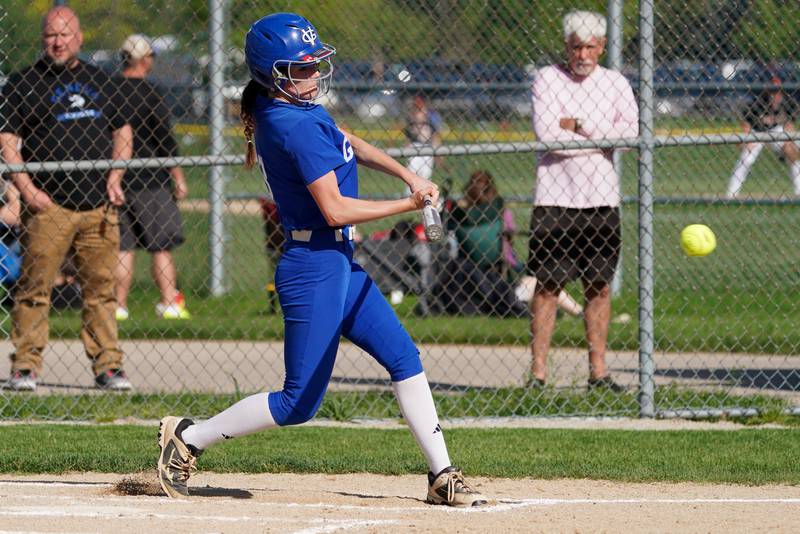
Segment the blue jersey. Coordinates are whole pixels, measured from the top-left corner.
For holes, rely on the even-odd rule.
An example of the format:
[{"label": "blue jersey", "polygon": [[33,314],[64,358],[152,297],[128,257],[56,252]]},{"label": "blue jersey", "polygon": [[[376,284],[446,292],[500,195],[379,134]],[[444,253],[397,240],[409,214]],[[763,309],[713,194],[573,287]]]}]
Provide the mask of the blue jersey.
[{"label": "blue jersey", "polygon": [[358,197],[357,162],[349,142],[323,107],[319,105],[300,106],[259,95],[255,108],[255,145],[261,167],[279,211],[281,222],[285,230],[316,229],[329,227],[307,186],[331,171],[335,172],[341,195],[354,198]]}]

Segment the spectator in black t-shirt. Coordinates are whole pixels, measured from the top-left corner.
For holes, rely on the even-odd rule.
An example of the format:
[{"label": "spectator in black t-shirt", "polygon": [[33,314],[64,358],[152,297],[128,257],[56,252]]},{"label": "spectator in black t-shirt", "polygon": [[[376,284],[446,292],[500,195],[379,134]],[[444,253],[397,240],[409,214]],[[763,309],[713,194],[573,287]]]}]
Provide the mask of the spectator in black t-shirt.
[{"label": "spectator in black t-shirt", "polygon": [[[133,169],[126,172],[124,183],[126,202],[121,210],[120,219],[121,248],[117,270],[117,320],[125,320],[129,317],[127,300],[133,277],[135,249],[144,249],[152,254],[152,274],[161,295],[160,302],[156,304],[156,316],[167,319],[190,319],[182,294],[177,290],[177,274],[171,250],[184,242],[181,219],[176,200],[185,198],[188,192],[183,170],[178,166],[167,169],[163,167]],[[145,79],[153,65],[154,51],[148,38],[138,33],[127,37],[121,48],[121,55],[124,62],[120,92],[125,105],[124,112],[132,127],[134,134],[134,158],[177,157],[177,145],[171,131],[170,114],[155,86]]]},{"label": "spectator in black t-shirt", "polygon": [[[778,134],[795,131],[792,121],[797,111],[797,103],[782,88],[782,82],[776,74],[770,74],[770,86],[763,90],[745,110],[743,120],[743,133],[748,134],[752,132],[768,132]],[[800,196],[800,151],[794,141],[781,141],[765,143],[747,143],[742,146],[741,153],[730,178],[726,194],[732,199],[738,196],[750,170],[766,145],[788,164],[795,196]]]},{"label": "spectator in black t-shirt", "polygon": [[[16,351],[11,355],[11,376],[5,387],[15,390],[34,390],[42,367],[44,350],[47,344],[51,288],[69,248],[74,246],[77,276],[83,291],[83,326],[81,337],[98,387],[117,390],[132,389],[122,367],[123,354],[119,346],[115,314],[116,307],[114,271],[118,260],[119,236],[116,207],[123,204],[122,169],[100,170],[93,166],[85,170],[63,170],[10,173],[23,201],[22,224],[23,267],[15,296],[11,339]],[[12,164],[47,161],[129,159],[132,152],[132,131],[120,109],[115,88],[117,82],[97,68],[79,61],[78,55],[83,39],[77,15],[68,7],[60,6],[49,10],[41,22],[44,55],[34,65],[12,74],[2,90],[0,118],[0,149],[6,162]]]}]

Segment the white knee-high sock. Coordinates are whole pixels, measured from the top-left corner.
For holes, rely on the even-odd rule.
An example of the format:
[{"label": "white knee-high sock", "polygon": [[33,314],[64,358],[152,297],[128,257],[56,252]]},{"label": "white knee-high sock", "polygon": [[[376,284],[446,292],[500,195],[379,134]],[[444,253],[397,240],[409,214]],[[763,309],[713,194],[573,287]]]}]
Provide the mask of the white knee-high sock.
[{"label": "white knee-high sock", "polygon": [[410,429],[425,457],[431,472],[437,474],[445,468],[451,465],[446,445],[428,382],[424,372],[415,376],[392,384],[393,389],[402,413]]},{"label": "white knee-high sock", "polygon": [[795,196],[800,196],[800,161],[795,161],[790,164],[790,174],[794,189]]},{"label": "white knee-high sock", "polygon": [[206,421],[190,426],[183,431],[182,436],[184,442],[199,449],[203,449],[225,439],[242,436],[277,426],[269,409],[268,399],[268,393],[259,393],[248,397],[242,400]]},{"label": "white knee-high sock", "polygon": [[757,159],[760,153],[763,148],[763,144],[757,144],[743,148],[730,178],[727,190],[727,197],[732,198],[738,195],[748,175],[751,168]]}]

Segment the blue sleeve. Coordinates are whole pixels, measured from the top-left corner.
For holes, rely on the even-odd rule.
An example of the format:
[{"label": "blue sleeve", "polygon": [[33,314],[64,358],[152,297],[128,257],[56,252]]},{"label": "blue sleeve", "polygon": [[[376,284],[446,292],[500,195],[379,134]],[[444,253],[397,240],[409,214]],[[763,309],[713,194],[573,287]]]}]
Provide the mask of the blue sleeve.
[{"label": "blue sleeve", "polygon": [[345,162],[341,148],[337,146],[330,127],[316,120],[303,120],[293,128],[292,134],[287,140],[287,148],[291,153],[303,182],[309,185],[329,172],[336,169]]}]

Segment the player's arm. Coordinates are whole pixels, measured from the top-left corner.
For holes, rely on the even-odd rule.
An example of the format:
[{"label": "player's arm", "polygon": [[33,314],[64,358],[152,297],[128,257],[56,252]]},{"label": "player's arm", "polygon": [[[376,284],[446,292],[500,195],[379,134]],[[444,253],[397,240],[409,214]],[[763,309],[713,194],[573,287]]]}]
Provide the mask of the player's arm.
[{"label": "player's arm", "polygon": [[[133,132],[130,124],[126,124],[112,132],[112,160],[124,160],[131,159],[133,151]],[[125,169],[110,169],[108,173],[107,186],[107,190],[110,202],[118,207],[124,203],[124,194],[122,188],[122,179],[125,173]]]},{"label": "player's arm", "polygon": [[366,200],[342,196],[339,189],[337,178],[334,171],[330,171],[307,186],[311,194],[328,224],[333,227],[362,223],[424,208],[424,195],[430,195],[434,201],[438,200],[438,191],[432,187],[428,187],[417,190],[409,197],[397,200],[376,201]]},{"label": "player's arm", "polygon": [[382,150],[353,134],[340,129],[342,133],[349,141],[359,164],[361,164],[367,167],[401,179],[407,184],[412,192],[428,187],[439,188],[432,182],[422,178],[407,169],[401,164]]},{"label": "player's arm", "polygon": [[[48,194],[36,187],[33,182],[30,176],[27,172],[19,172],[17,173],[11,173],[11,177],[25,203],[34,211],[39,211],[47,208],[53,203]],[[20,137],[12,133],[4,132],[0,134],[0,154],[5,162],[9,164],[25,164],[20,151],[21,141]]]}]

